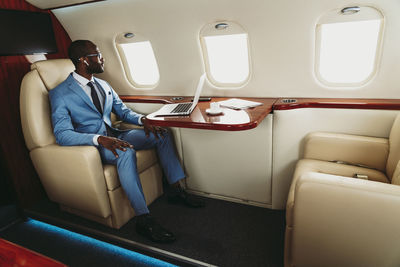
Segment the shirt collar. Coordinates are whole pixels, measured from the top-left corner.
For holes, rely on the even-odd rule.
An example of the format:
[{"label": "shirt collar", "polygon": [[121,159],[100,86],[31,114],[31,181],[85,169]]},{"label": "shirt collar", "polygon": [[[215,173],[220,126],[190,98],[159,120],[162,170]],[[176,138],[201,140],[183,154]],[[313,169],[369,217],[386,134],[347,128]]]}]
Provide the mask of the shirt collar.
[{"label": "shirt collar", "polygon": [[79,74],[75,72],[72,72],[72,75],[75,79],[76,80],[82,85],[84,86],[88,84],[86,83],[93,82],[94,82],[94,78],[93,75],[91,80],[89,80]]}]

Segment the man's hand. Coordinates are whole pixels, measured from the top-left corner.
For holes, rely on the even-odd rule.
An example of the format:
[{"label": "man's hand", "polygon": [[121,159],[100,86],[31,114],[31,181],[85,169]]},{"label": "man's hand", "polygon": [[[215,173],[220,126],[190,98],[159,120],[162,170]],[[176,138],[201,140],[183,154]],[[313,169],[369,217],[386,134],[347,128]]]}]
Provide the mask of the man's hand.
[{"label": "man's hand", "polygon": [[109,150],[114,154],[117,159],[118,157],[118,153],[117,155],[116,149],[118,149],[122,151],[126,151],[126,148],[133,148],[133,146],[129,143],[125,141],[113,137],[103,136],[99,136],[97,140],[99,144],[100,145]]},{"label": "man's hand", "polygon": [[159,135],[163,138],[164,138],[164,134],[168,131],[166,129],[161,127],[155,126],[150,125],[145,117],[142,117],[141,120],[143,124],[146,137],[149,137],[151,131],[153,133],[156,139],[159,139]]}]

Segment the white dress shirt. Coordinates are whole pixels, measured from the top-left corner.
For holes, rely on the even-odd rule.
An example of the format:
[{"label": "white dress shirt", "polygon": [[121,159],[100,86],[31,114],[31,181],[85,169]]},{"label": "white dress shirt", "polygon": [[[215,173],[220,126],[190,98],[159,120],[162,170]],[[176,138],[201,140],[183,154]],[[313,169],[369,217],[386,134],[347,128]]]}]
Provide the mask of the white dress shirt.
[{"label": "white dress shirt", "polygon": [[[91,95],[91,88],[87,85],[90,81],[91,82],[93,83],[97,94],[99,98],[102,110],[104,109],[104,98],[102,94],[98,91],[103,89],[99,89],[94,81],[93,75],[91,80],[89,80],[79,74],[75,72],[73,72],[72,75],[73,77],[78,83],[83,90],[88,96],[91,101],[93,102]],[[98,139],[100,135],[96,135],[92,138],[94,145],[99,146]]]},{"label": "white dress shirt", "polygon": [[87,84],[90,82],[92,82],[94,86],[96,92],[100,101],[100,104],[103,111],[104,108],[104,99],[103,95],[106,93],[100,93],[101,88],[98,88],[98,87],[94,80],[93,75],[91,80],[89,80],[75,72],[72,73],[72,74],[75,79],[84,91],[88,96],[91,101],[93,102],[91,95],[91,89]]}]

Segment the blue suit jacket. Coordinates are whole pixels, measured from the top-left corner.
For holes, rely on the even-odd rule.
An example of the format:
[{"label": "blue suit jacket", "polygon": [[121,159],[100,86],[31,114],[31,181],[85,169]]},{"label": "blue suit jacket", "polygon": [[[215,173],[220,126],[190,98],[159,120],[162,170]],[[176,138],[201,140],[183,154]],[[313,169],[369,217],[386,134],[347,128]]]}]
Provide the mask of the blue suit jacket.
[{"label": "blue suit jacket", "polygon": [[122,102],[116,93],[108,83],[100,79],[94,78],[95,81],[100,90],[103,89],[105,97],[103,115],[98,111],[89,97],[83,90],[70,73],[67,79],[55,88],[49,91],[50,100],[52,112],[52,121],[54,133],[58,144],[70,146],[77,145],[93,145],[93,137],[97,134],[102,135],[106,135],[106,123],[111,127],[111,120],[110,116],[112,111],[122,120],[126,122],[138,125],[141,115],[133,112]]}]

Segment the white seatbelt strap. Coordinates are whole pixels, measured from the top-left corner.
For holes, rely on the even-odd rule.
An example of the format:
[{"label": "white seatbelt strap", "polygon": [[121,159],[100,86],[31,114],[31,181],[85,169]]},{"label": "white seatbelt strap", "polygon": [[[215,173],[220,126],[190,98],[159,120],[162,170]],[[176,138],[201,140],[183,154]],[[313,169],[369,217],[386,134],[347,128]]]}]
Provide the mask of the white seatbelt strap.
[{"label": "white seatbelt strap", "polygon": [[356,174],[352,177],[360,179],[368,180],[368,176],[363,174]]}]

